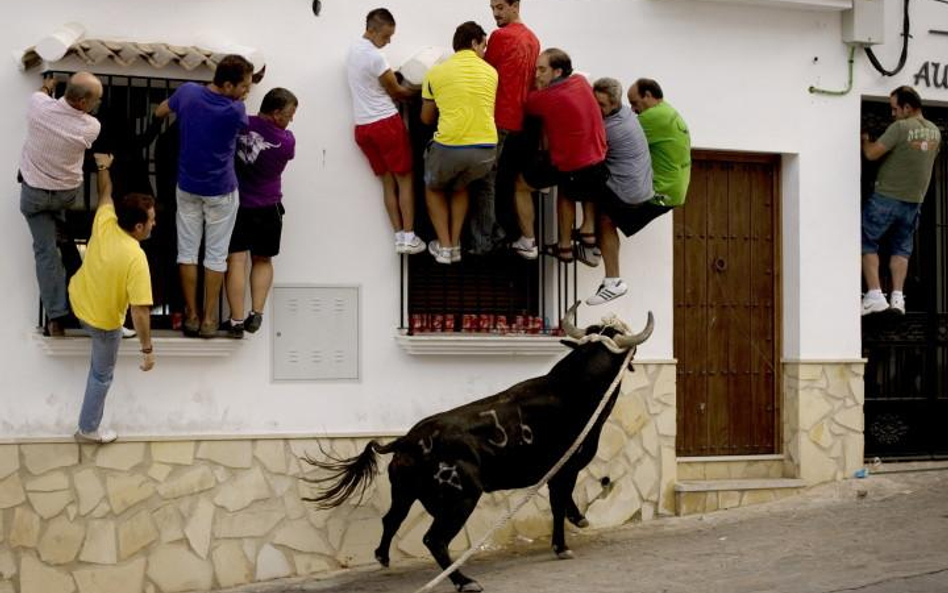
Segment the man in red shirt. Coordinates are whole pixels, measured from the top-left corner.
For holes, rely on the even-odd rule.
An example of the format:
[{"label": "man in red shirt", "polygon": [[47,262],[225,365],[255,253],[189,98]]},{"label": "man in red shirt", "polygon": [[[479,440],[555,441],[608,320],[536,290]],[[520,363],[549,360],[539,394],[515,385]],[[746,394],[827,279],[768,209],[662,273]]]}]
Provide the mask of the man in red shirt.
[{"label": "man in red shirt", "polygon": [[[495,122],[498,129],[497,161],[492,172],[479,183],[471,219],[472,253],[485,253],[495,250],[503,240],[505,233],[497,223],[496,194],[501,196],[501,209],[513,212],[508,206],[517,176],[522,169],[521,161],[535,149],[522,134],[524,119],[523,107],[529,91],[533,88],[536,61],[540,50],[538,38],[520,20],[520,0],[491,0],[491,9],[498,28],[490,35],[485,60],[497,70],[499,79],[495,108]],[[531,260],[538,256],[535,244],[532,249],[517,250],[518,254]],[[532,199],[528,188],[520,187],[517,195],[523,194],[528,202]]]},{"label": "man in red shirt", "polygon": [[[538,56],[535,79],[537,90],[530,93],[525,104],[525,115],[539,117],[548,142],[549,163],[534,163],[523,172],[523,179],[529,187],[538,188],[557,186],[558,242],[555,255],[562,261],[573,261],[572,232],[575,222],[575,202],[595,202],[604,195],[609,174],[605,164],[607,146],[605,130],[599,106],[589,82],[581,75],[574,75],[570,57],[560,49],[548,48]],[[518,201],[518,214],[524,236],[517,242],[526,245],[535,244],[532,228],[534,214],[532,201]],[[529,229],[524,221],[530,221]]]}]

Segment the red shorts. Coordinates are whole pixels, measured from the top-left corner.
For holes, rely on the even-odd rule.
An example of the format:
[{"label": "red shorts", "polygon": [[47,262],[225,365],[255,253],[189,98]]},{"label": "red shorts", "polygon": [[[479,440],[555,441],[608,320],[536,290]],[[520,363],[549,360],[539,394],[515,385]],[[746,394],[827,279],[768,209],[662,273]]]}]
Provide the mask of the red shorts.
[{"label": "red shorts", "polygon": [[400,175],[412,171],[412,157],[410,143],[406,128],[399,114],[395,114],[389,117],[369,124],[355,126],[355,141],[367,157],[375,175],[381,175],[389,172]]}]

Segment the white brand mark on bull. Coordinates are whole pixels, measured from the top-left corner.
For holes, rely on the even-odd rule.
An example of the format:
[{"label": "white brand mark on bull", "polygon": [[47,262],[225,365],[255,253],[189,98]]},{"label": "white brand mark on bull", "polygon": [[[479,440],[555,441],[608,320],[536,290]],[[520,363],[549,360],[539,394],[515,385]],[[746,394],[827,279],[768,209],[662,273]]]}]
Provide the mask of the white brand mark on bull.
[{"label": "white brand mark on bull", "polygon": [[518,413],[521,436],[521,442],[529,445],[533,443],[534,437],[531,427],[523,423],[522,410],[518,407]]},{"label": "white brand mark on bull", "polygon": [[423,454],[426,456],[432,452],[434,443],[434,437],[438,436],[439,431],[435,431],[429,436],[419,440],[418,442],[422,449]]},{"label": "white brand mark on bull", "polygon": [[479,416],[488,416],[492,417],[496,428],[501,434],[502,439],[499,442],[492,439],[488,439],[488,442],[496,447],[503,448],[507,445],[508,441],[507,433],[506,432],[499,422],[498,416],[495,410],[490,410],[485,412],[481,412]]},{"label": "white brand mark on bull", "polygon": [[456,465],[449,465],[443,462],[439,462],[439,468],[434,477],[440,485],[449,485],[459,490],[463,490],[460,480]]}]

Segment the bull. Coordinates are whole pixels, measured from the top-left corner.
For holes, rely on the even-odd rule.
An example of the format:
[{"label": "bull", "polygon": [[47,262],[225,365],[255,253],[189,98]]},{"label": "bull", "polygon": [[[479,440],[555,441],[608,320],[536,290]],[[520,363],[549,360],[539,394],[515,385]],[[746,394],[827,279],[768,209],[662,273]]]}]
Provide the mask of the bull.
[{"label": "bull", "polygon": [[[533,486],[553,467],[583,430],[604,396],[610,400],[577,451],[547,483],[553,520],[552,547],[558,558],[573,557],[564,536],[564,519],[580,527],[589,525],[572,498],[578,472],[590,463],[596,453],[601,430],[618,397],[618,387],[611,393],[605,393],[622,368],[629,350],[644,342],[651,334],[654,324],[651,312],[643,332],[632,334],[618,321],[579,330],[569,320],[579,303],[571,308],[561,325],[569,338],[562,342],[573,349],[546,375],[523,381],[498,394],[422,419],[403,436],[384,446],[372,440],[359,455],[346,459],[305,459],[308,463],[329,474],[304,480],[317,485],[318,494],[304,499],[325,510],[340,505],[358,490],[362,494],[377,474],[377,455],[395,454],[388,467],[391,489],[391,506],[383,518],[383,532],[374,557],[387,568],[391,541],[417,499],[434,520],[422,540],[443,570],[453,564],[447,548],[475,508],[482,493]],[[458,591],[483,591],[477,582],[456,570],[448,576]]]}]

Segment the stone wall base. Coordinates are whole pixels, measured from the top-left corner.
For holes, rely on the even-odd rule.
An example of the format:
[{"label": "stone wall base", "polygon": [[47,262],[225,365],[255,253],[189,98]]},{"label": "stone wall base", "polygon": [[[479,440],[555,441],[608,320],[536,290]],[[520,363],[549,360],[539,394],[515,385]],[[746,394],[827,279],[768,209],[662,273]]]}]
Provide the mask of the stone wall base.
[{"label": "stone wall base", "polygon": [[[67,443],[0,444],[0,593],[165,593],[222,588],[285,577],[311,575],[372,563],[390,497],[384,456],[380,472],[359,505],[352,501],[329,511],[317,511],[300,499],[312,493],[301,477],[307,467],[299,459],[325,451],[344,458],[360,453],[369,439],[330,438],[211,441],[125,442],[101,446]],[[675,453],[675,365],[642,364],[624,378],[620,399],[602,434],[597,457],[580,476],[573,496],[593,527],[606,527],[674,512]],[[498,549],[522,541],[549,537],[552,523],[546,488],[488,541]],[[478,540],[525,493],[513,491],[485,495],[452,546],[456,553]],[[392,563],[408,557],[430,557],[421,540],[431,520],[417,503],[400,529],[391,549]]]},{"label": "stone wall base", "polygon": [[796,362],[784,364],[784,391],[783,432],[785,459],[785,475],[799,477],[809,485],[851,477],[864,464],[864,362]]}]

